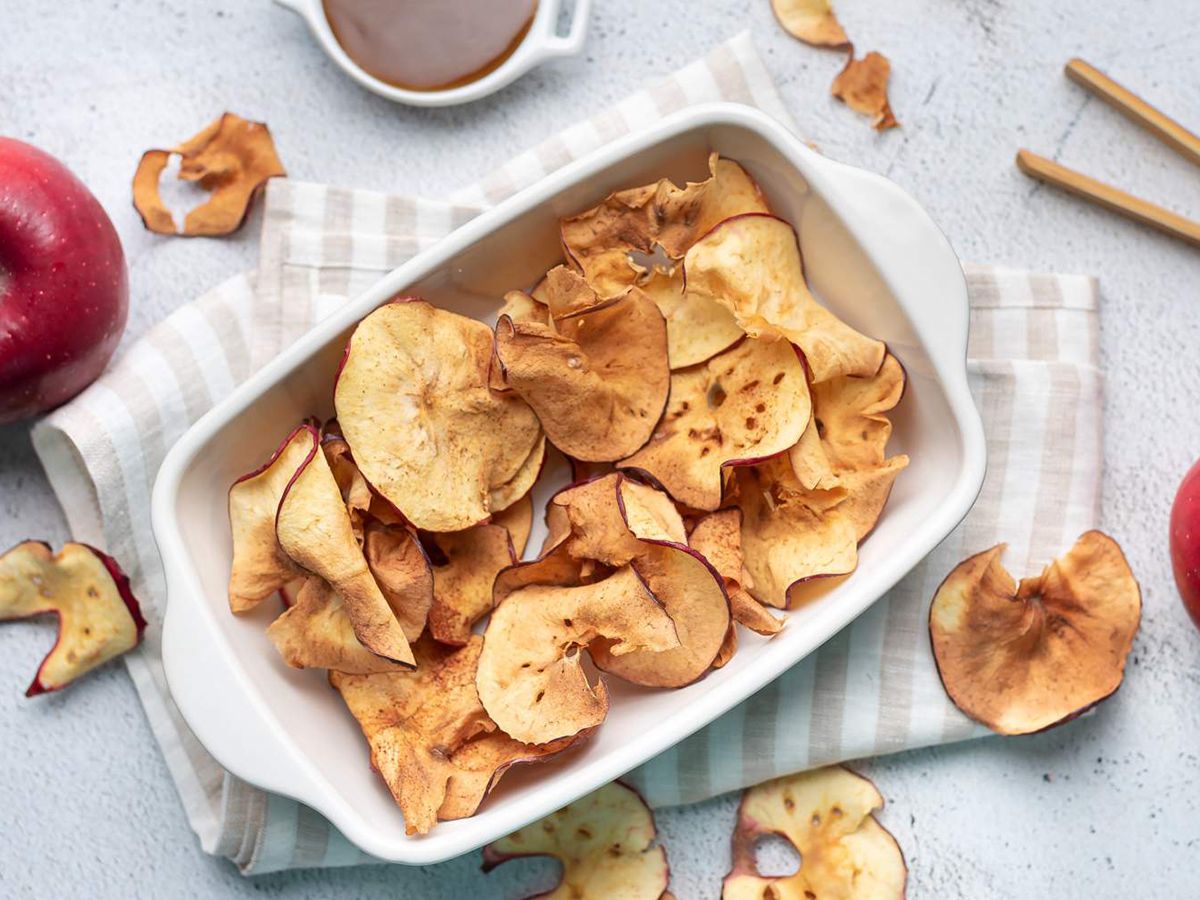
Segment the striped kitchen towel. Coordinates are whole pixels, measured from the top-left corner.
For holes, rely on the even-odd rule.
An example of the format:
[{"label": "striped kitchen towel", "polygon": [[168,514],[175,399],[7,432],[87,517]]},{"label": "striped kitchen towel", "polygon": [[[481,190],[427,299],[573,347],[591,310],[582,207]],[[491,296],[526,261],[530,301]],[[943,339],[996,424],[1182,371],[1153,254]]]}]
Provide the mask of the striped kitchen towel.
[{"label": "striped kitchen towel", "polygon": [[[151,623],[144,643],[125,660],[204,850],[233,859],[247,873],[372,862],[316,813],[291,800],[263,792],[227,774],[200,746],[174,708],[163,678],[158,624],[164,599],[163,575],[149,525],[149,493],[164,453],[192,422],[327,312],[486,207],[595,147],[685,105],[719,99],[755,105],[789,124],[787,114],[747,35],[741,35],[657,85],[525,153],[445,203],[283,180],[272,181],[267,192],[260,268],[255,275],[238,276],[177,311],[143,337],[94,386],[35,426],[34,443],[76,538],[100,545],[123,562]],[[655,806],[687,803],[793,771],[837,761],[963,739],[983,733],[949,703],[936,675],[926,631],[927,603],[940,579],[960,558],[1003,540],[1010,544],[1006,564],[1019,573],[1041,564],[1098,521],[1102,442],[1095,280],[972,265],[967,271],[972,308],[970,381],[986,425],[989,471],[978,503],[963,524],[885,598],[805,661],[727,715],[629,776]]]}]

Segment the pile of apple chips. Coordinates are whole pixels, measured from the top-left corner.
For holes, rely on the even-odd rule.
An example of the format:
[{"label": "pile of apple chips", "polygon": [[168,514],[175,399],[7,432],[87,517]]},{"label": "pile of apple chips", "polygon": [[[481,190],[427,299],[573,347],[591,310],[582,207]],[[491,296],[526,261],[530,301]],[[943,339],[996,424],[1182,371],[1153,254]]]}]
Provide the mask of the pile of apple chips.
[{"label": "pile of apple chips", "polygon": [[[418,298],[398,298],[366,316],[352,333],[335,387],[335,420],[301,423],[265,465],[235,482],[228,497],[234,547],[229,603],[236,614],[281,591],[289,607],[267,630],[287,665],[326,669],[372,746],[372,760],[401,807],[409,833],[425,833],[439,820],[472,815],[506,769],[575,747],[603,723],[610,705],[607,677],[659,689],[685,687],[732,658],[738,624],[770,636],[801,585],[850,573],[906,459],[886,456],[890,412],[904,394],[905,372],[883,343],[860,334],[817,303],[807,288],[797,239],[791,225],[773,216],[755,182],[737,163],[712,157],[709,179],[680,188],[667,180],[623,191],[560,224],[566,263],[551,269],[532,291],[507,294],[494,329]],[[530,492],[541,471],[549,443],[571,459],[578,480],[552,497],[544,512],[549,535],[535,560],[522,562],[533,513]],[[668,264],[638,265],[649,256]]]}]

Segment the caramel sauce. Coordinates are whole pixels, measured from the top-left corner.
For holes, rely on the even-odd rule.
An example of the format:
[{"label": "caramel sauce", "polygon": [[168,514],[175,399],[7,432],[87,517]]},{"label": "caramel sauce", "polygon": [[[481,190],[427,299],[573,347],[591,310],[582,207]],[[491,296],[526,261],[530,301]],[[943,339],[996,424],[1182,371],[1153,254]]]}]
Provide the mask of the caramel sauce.
[{"label": "caramel sauce", "polygon": [[365,71],[384,82],[410,90],[431,91],[459,86],[480,79],[501,65],[520,45],[531,25],[538,0],[323,0],[324,11],[334,34],[346,54]]}]

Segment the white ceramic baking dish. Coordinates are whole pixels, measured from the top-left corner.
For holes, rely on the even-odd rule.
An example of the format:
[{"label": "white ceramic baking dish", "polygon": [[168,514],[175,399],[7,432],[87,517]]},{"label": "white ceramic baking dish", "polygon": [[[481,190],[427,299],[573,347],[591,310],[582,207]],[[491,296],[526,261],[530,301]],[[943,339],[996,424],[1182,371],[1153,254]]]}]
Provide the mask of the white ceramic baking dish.
[{"label": "white ceramic baking dish", "polygon": [[[249,783],[295,798],[320,811],[354,843],[381,859],[411,864],[435,863],[477,848],[620,776],[714,720],[805,657],[871,605],[952,530],[972,505],[982,482],[986,457],[981,423],[969,393],[965,361],[969,311],[964,277],[947,240],[913,199],[888,180],[823,158],[770,118],[747,107],[719,104],[684,110],[567,166],[472,221],[392,273],[314,328],[199,421],[173,448],[160,470],[153,497],[153,525],[167,576],[168,601],[163,636],[164,665],[174,701],[197,737],[226,768]],[[239,619],[229,613],[225,592],[231,557],[225,491],[236,476],[256,466],[303,415],[331,415],[332,381],[346,338],[358,319],[397,293],[421,295],[442,306],[491,321],[504,290],[532,284],[559,257],[557,218],[590,206],[611,191],[669,176],[679,181],[706,177],[706,156],[714,150],[743,164],[760,184],[774,210],[797,226],[810,284],[820,299],[856,328],[885,340],[907,368],[910,388],[896,414],[892,451],[909,453],[913,462],[899,478],[884,516],[861,550],[859,569],[834,590],[792,613],[786,628],[771,641],[745,632],[734,660],[693,685],[675,692],[640,689],[609,678],[614,700],[608,719],[586,746],[546,765],[513,770],[474,818],[440,824],[426,837],[406,836],[400,812],[370,764],[366,742],[322,672],[287,669],[262,632],[277,608]],[[539,547],[544,532],[536,529],[529,546]],[[553,485],[543,484],[536,499],[544,500]]]}]

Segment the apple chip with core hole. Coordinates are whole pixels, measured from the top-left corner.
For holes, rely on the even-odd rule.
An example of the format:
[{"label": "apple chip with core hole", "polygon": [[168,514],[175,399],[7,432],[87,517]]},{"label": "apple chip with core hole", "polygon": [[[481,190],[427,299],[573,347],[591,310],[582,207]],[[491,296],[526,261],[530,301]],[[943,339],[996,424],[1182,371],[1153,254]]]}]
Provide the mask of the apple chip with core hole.
[{"label": "apple chip with core hole", "polygon": [[724,220],[690,248],[683,263],[689,292],[710,297],[731,309],[739,325],[751,336],[784,336],[802,350],[815,383],[840,375],[872,375],[880,368],[885,350],[883,343],[863,336],[816,302],[806,284],[798,241],[792,226],[772,215],[750,214]]},{"label": "apple chip with core hole", "polygon": [[[884,806],[883,797],[870,781],[838,765],[769,781],[748,789],[743,795],[732,840],[732,867],[723,884],[722,900],[761,900],[768,897],[780,900],[805,900],[809,898],[854,898],[858,900],[897,900],[904,897],[908,871],[901,851],[893,836],[872,815]],[[800,855],[800,868],[794,874],[778,877],[760,876],[756,863],[757,841],[769,834],[777,834],[791,843]]]},{"label": "apple chip with core hole", "polygon": [[622,459],[646,443],[665,405],[670,386],[665,321],[653,301],[635,287],[621,297],[556,320],[556,328],[501,318],[496,326],[496,351],[507,384],[535,410],[548,439],[563,452],[581,460],[604,461]]},{"label": "apple chip with core hole", "polygon": [[430,562],[419,540],[411,531],[401,525],[384,525],[373,520],[365,530],[364,553],[370,571],[409,642],[415,642],[424,630],[434,602],[435,578]]},{"label": "apple chip with core hole", "polygon": [[504,774],[515,765],[542,762],[578,744],[590,736],[590,732],[582,732],[578,735],[541,745],[524,744],[499,731],[493,731],[471,739],[451,755],[452,772],[447,785],[445,798],[438,812],[439,820],[461,819],[473,815]]},{"label": "apple chip with core hole", "polygon": [[619,467],[645,470],[679,502],[698,510],[715,510],[722,504],[724,467],[750,464],[788,449],[798,441],[809,421],[810,398],[803,365],[788,341],[748,339],[695,368],[672,373],[669,405],[647,445],[621,462]]},{"label": "apple chip with core hole", "polygon": [[561,863],[563,871],[559,884],[549,892],[536,895],[545,900],[659,900],[668,888],[669,872],[666,850],[655,842],[656,830],[652,813],[638,794],[623,784],[613,782],[551,815],[487,846],[483,852],[483,867],[486,872],[511,859],[532,856],[552,856]]},{"label": "apple chip with core hole", "polygon": [[232,563],[229,584],[229,601],[231,610],[236,613],[249,611],[297,576],[298,568],[279,546],[276,534],[276,514],[284,491],[294,475],[314,450],[313,432],[308,425],[300,425],[288,436],[264,465],[238,479],[229,490],[228,508],[232,537]]},{"label": "apple chip with core hole", "polygon": [[319,452],[317,431],[310,427],[311,451],[284,491],[277,514],[276,529],[280,546],[297,565],[326,581],[337,594],[360,642],[369,650],[388,659],[411,665],[413,659],[409,643],[395,614],[374,578],[355,536],[350,518],[324,454]]},{"label": "apple chip with core hole", "polygon": [[83,543],[66,543],[57,555],[42,541],[24,541],[0,556],[0,621],[24,619],[51,613],[58,617],[58,635],[54,646],[43,660],[26,692],[27,697],[59,690],[91,670],[137,646],[147,625],[125,575],[114,559]]},{"label": "apple chip with core hole", "polygon": [[772,9],[781,26],[794,37],[811,45],[835,48],[849,47],[850,43],[831,6],[829,0],[771,0]]},{"label": "apple chip with core hole", "polygon": [[723,579],[729,600],[731,612],[735,621],[760,634],[773,635],[782,629],[784,622],[772,615],[747,592],[745,585],[753,583],[749,573],[745,570],[741,542],[742,512],[738,509],[726,509],[706,515],[697,522],[688,537],[688,544],[706,559]]},{"label": "apple chip with core hole", "polygon": [[361,320],[350,339],[335,388],[335,404],[339,424],[366,481],[420,530],[457,531],[485,521],[492,510],[491,492],[511,481],[526,463],[542,434],[534,411],[514,392],[498,393],[488,387],[493,344],[491,332],[484,324],[415,299],[389,302]]},{"label": "apple chip with core hole", "polygon": [[686,291],[681,266],[668,271],[656,267],[639,286],[656,304],[666,320],[667,326],[669,366],[673,371],[701,363],[736,343],[744,333],[729,309],[707,296]]},{"label": "apple chip with core hole", "polygon": [[[674,623],[632,568],[625,566],[597,583],[572,586],[557,584],[532,584],[515,589],[504,597],[505,582],[498,580],[496,603],[485,633],[477,680],[479,696],[489,715],[504,732],[523,743],[544,744],[600,725],[607,713],[609,701],[603,682],[592,686],[582,666],[582,651],[601,637],[613,642],[608,651],[613,656],[644,650],[666,650],[679,645]],[[510,571],[538,571],[551,565],[544,559]]]},{"label": "apple chip with core hole", "polygon": [[747,212],[769,212],[767,205],[755,181],[735,162],[711,155],[709,160],[710,178],[679,188],[670,179],[614,193],[592,209],[561,221],[561,238],[569,258],[600,297],[616,296],[638,280],[644,269],[631,261],[630,253],[651,254],[660,246],[671,259],[680,259],[695,240],[724,219]]},{"label": "apple chip with core hole", "polygon": [[890,73],[890,62],[887,57],[872,50],[862,59],[849,58],[844,68],[835,78],[831,87],[831,94],[857,112],[872,117],[873,127],[879,131],[897,127],[899,123],[891,110],[887,90]]},{"label": "apple chip with core hole", "polygon": [[434,563],[434,600],[429,615],[430,634],[441,643],[463,646],[471,636],[472,626],[491,609],[493,584],[496,576],[501,570],[516,563],[517,559],[508,529],[498,524],[485,524],[458,532],[441,534],[426,534],[425,539]]},{"label": "apple chip with core hole", "polygon": [[949,696],[964,713],[1000,734],[1023,734],[1043,730],[1080,715],[1115,692],[1123,680],[1125,662],[1141,619],[1140,589],[1118,544],[1105,534],[1090,530],[1063,556],[1050,563],[1040,575],[1015,582],[999,561],[1005,545],[998,545],[959,564],[939,587],[930,610],[930,636],[939,673]]}]

